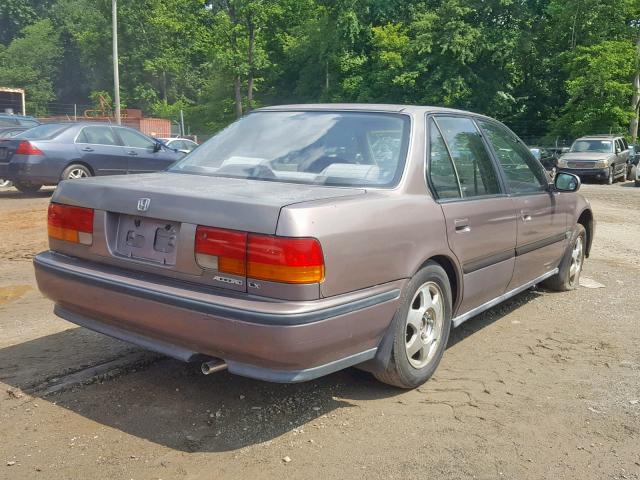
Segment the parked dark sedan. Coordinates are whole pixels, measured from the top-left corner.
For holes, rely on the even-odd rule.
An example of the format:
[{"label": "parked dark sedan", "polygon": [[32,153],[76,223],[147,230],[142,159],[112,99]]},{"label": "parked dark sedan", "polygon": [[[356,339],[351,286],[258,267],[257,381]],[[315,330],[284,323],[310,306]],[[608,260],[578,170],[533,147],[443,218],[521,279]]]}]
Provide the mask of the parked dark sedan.
[{"label": "parked dark sedan", "polygon": [[152,172],[164,170],[184,155],[131,128],[93,123],[52,123],[38,126],[22,133],[10,139],[0,140],[0,177],[14,182],[16,188],[25,193],[32,193],[39,190],[43,185],[56,185],[62,180],[96,176]]},{"label": "parked dark sedan", "polygon": [[29,116],[18,115],[10,114],[0,114],[0,127],[19,126],[24,126],[30,128],[37,126],[41,124],[38,120],[33,117]]}]

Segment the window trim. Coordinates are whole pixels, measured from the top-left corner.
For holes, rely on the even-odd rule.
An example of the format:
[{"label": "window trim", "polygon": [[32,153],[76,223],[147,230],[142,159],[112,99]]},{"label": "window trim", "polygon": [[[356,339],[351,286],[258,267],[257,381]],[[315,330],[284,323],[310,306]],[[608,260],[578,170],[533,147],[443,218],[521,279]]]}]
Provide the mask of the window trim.
[{"label": "window trim", "polygon": [[[483,132],[476,123],[475,116],[467,114],[454,112],[429,112],[425,114],[425,154],[425,174],[428,188],[434,200],[439,204],[448,203],[465,202],[510,197],[504,181],[502,170],[490,150]],[[450,153],[449,146],[441,132],[440,128],[436,121],[438,116],[443,117],[456,117],[470,120],[474,125],[481,137],[490,160],[494,169],[496,170],[498,184],[501,193],[469,197],[451,198],[443,199],[439,198],[432,183],[430,174],[431,160],[430,124],[429,120],[434,117],[434,123],[440,132],[448,152],[456,174],[456,180],[461,191],[457,169]]]},{"label": "window trim", "polygon": [[[522,140],[510,129],[507,126],[496,120],[488,117],[473,117],[484,138],[489,147],[491,155],[498,167],[506,190],[511,197],[517,197],[534,195],[547,194],[549,193],[549,185],[551,181],[543,165],[533,154]],[[547,181],[546,185],[542,185],[540,191],[528,192],[516,192],[512,191],[509,181],[503,168],[496,151],[483,130],[480,126],[479,122],[491,123],[500,127],[506,131],[515,139],[516,143],[520,144],[527,153],[526,154],[538,164],[542,173]]]}]

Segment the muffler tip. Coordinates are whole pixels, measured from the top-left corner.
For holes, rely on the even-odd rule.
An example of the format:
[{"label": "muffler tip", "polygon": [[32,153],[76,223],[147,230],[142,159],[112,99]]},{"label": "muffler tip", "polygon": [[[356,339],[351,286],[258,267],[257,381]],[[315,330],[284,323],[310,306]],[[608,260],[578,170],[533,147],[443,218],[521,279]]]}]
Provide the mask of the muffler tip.
[{"label": "muffler tip", "polygon": [[207,375],[227,369],[227,364],[223,360],[217,359],[216,359],[201,363],[201,370],[204,375]]}]

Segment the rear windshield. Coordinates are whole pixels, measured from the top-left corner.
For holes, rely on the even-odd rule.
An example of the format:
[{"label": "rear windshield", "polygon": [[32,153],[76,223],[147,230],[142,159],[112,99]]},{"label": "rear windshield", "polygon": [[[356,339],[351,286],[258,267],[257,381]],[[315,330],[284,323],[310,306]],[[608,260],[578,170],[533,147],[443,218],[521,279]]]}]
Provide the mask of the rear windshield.
[{"label": "rear windshield", "polygon": [[35,140],[39,139],[43,140],[52,139],[65,130],[70,127],[70,125],[64,124],[43,124],[30,129],[25,131],[13,137],[19,139]]},{"label": "rear windshield", "polygon": [[609,153],[613,151],[613,145],[612,141],[608,140],[578,140],[572,145],[570,152],[592,152]]},{"label": "rear windshield", "polygon": [[169,170],[174,172],[284,182],[328,185],[389,187],[397,183],[403,171],[409,137],[410,122],[407,116],[396,114],[344,112],[299,112],[256,112],[234,123],[192,152]]}]

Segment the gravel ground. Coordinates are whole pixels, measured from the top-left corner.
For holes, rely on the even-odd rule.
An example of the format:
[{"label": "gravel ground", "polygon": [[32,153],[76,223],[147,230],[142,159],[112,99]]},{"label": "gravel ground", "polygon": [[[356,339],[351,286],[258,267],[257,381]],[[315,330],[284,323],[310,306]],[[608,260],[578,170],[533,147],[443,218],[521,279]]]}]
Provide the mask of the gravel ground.
[{"label": "gravel ground", "polygon": [[628,184],[584,185],[582,191],[592,202],[597,222],[596,241],[582,277],[602,284],[602,288],[582,288],[565,294],[532,289],[468,322],[453,333],[444,359],[434,378],[414,391],[399,391],[376,382],[368,374],[351,369],[309,383],[294,385],[268,384],[222,373],[204,377],[191,366],[166,359],[64,322],[52,314],[52,305],[37,292],[30,259],[46,247],[45,215],[50,191],[29,199],[11,189],[0,191],[0,427],[0,478],[92,478],[131,479],[323,478],[634,479],[640,479],[640,318],[638,300],[640,280],[640,189]]}]

